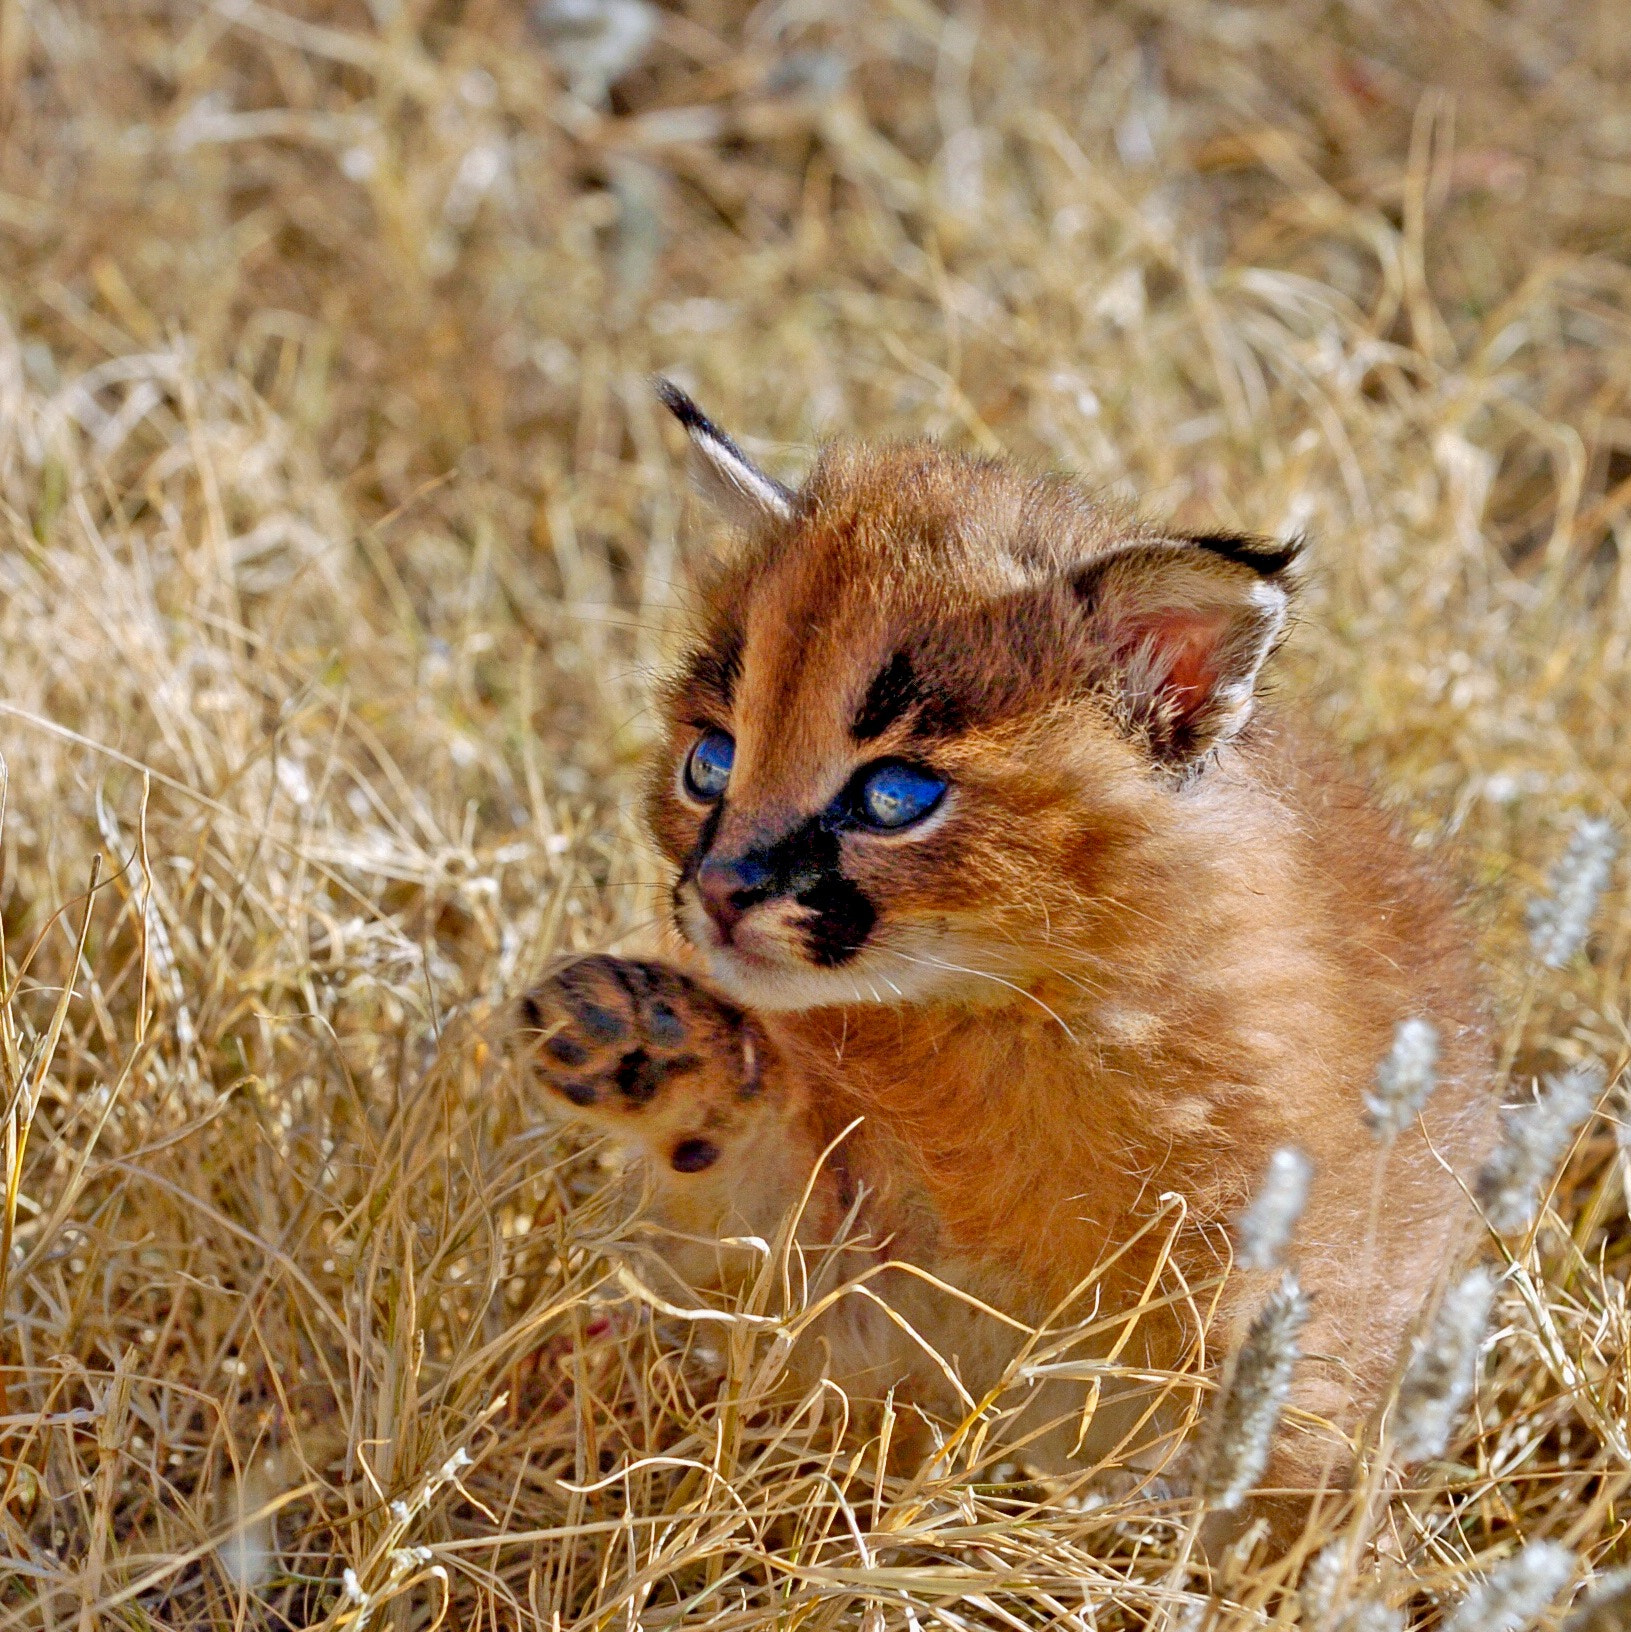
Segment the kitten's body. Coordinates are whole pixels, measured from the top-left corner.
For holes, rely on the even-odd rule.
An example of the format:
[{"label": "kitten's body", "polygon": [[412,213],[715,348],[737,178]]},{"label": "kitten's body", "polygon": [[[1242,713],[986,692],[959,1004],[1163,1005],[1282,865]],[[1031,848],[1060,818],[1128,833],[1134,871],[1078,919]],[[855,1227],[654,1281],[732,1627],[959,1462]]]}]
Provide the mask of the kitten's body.
[{"label": "kitten's body", "polygon": [[[761,476],[699,415],[688,421],[708,466],[748,517],[750,537],[703,590],[707,621],[667,700],[672,740],[651,781],[650,823],[678,871],[674,973],[607,959],[576,965],[526,1003],[546,1077],[587,1116],[646,1149],[668,1220],[691,1234],[769,1233],[831,1144],[800,1231],[820,1242],[850,1216],[877,1256],[910,1262],[1024,1324],[1103,1315],[1102,1351],[1116,1347],[1118,1310],[1154,1303],[1117,1357],[1137,1368],[1173,1366],[1195,1330],[1180,1291],[1206,1310],[1229,1260],[1228,1227],[1285,1144],[1313,1158],[1312,1196],[1289,1257],[1314,1300],[1294,1402],[1347,1430],[1376,1399],[1404,1332],[1470,1219],[1455,1175],[1476,1163],[1488,1137],[1487,1054],[1472,963],[1446,891],[1356,786],[1287,724],[1251,714],[1256,671],[1280,633],[1290,551],[1243,539],[1178,540],[1092,503],[1072,488],[920,447],[830,452],[796,498]],[[931,1405],[949,1400],[941,1368],[870,1303],[855,1299],[821,1331],[831,1373],[872,1394],[908,1376]],[[1383,1151],[1364,1124],[1362,1099],[1399,1020],[1431,1017],[1441,1034],[1440,1085],[1421,1122]],[[926,1283],[889,1271],[888,1293],[976,1396],[992,1384],[1019,1339]],[[896,762],[930,770],[947,790],[927,816],[895,831],[856,823],[856,778]],[[1291,1432],[1270,1481],[1312,1487],[1342,1458],[1331,1435]],[[707,733],[735,741],[727,789],[712,801],[692,795],[687,753]],[[1266,1277],[1236,1271],[1221,1286],[1224,1333],[1252,1315]],[[1129,1427],[1129,1412],[1103,1408],[1077,1455],[1104,1454]],[[1037,1447],[1053,1460],[1075,1441],[1074,1424]],[[681,1268],[703,1279],[710,1254],[690,1248]]]}]

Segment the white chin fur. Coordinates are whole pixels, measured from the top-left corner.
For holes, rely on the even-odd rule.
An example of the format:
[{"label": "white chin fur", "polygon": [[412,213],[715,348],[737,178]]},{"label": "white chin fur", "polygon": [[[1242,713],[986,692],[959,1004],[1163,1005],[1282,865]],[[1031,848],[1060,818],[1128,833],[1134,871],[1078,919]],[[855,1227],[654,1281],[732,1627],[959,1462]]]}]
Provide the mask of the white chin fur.
[{"label": "white chin fur", "polygon": [[723,948],[705,953],[713,982],[726,994],[741,1004],[763,1011],[795,1011],[863,1003],[903,1001],[898,995],[867,981],[850,965],[829,969],[812,966],[782,968],[758,962],[749,963]]}]

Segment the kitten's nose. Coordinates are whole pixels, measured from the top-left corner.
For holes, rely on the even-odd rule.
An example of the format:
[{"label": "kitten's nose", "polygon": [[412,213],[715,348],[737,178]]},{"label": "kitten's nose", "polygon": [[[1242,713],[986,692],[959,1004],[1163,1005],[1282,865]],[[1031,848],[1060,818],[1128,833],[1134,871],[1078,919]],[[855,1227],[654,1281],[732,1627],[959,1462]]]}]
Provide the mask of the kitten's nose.
[{"label": "kitten's nose", "polygon": [[748,910],[769,895],[770,867],[749,854],[730,860],[724,860],[711,856],[703,861],[695,876],[695,883],[703,906],[727,943],[731,940],[734,929]]}]

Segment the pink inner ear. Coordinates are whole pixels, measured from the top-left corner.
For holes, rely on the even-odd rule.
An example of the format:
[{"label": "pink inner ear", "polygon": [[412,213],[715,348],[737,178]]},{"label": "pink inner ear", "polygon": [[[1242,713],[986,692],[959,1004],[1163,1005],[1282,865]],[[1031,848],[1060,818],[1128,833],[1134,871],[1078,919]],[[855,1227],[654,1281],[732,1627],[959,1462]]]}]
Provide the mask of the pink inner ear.
[{"label": "pink inner ear", "polygon": [[1142,651],[1150,653],[1151,677],[1181,717],[1193,714],[1207,702],[1222,677],[1218,654],[1231,620],[1227,608],[1171,607],[1141,614],[1124,622],[1119,647],[1126,656]]}]

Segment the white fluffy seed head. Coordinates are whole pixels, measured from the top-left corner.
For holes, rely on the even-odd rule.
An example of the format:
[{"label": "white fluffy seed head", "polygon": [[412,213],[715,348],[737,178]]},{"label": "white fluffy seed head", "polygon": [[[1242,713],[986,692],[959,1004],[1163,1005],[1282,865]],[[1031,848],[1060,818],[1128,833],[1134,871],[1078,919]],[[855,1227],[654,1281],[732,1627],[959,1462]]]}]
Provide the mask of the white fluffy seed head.
[{"label": "white fluffy seed head", "polygon": [[1631,1627],[1631,1566],[1625,1566],[1606,1574],[1599,1579],[1563,1623],[1562,1632],[1624,1632]]},{"label": "white fluffy seed head", "polygon": [[1556,1597],[1572,1576],[1575,1557],[1566,1547],[1545,1540],[1529,1543],[1469,1589],[1443,1627],[1443,1632],[1525,1632]]},{"label": "white fluffy seed head", "polygon": [[434,1483],[440,1486],[454,1479],[461,1470],[472,1466],[472,1459],[464,1447],[458,1447],[442,1466],[435,1478]]},{"label": "white fluffy seed head", "polygon": [[1211,1451],[1201,1490],[1215,1510],[1228,1512],[1236,1508],[1259,1479],[1267,1463],[1273,1437],[1299,1355],[1298,1336],[1309,1315],[1309,1302],[1289,1272],[1252,1322],[1238,1354],[1216,1416]]},{"label": "white fluffy seed head", "polygon": [[1336,1601],[1336,1597],[1347,1573],[1349,1548],[1346,1540],[1339,1538],[1326,1544],[1308,1563],[1304,1570],[1298,1591],[1303,1624],[1319,1627],[1324,1624]]},{"label": "white fluffy seed head", "polygon": [[395,1581],[414,1569],[426,1566],[433,1562],[434,1555],[431,1549],[425,1546],[415,1546],[393,1549],[388,1556],[391,1578]]},{"label": "white fluffy seed head", "polygon": [[1601,1064],[1591,1060],[1545,1080],[1543,1093],[1532,1102],[1510,1108],[1503,1114],[1501,1142],[1478,1178],[1477,1197],[1491,1227],[1503,1235],[1527,1228],[1535,1216],[1542,1186],[1547,1182],[1582,1122],[1593,1111],[1603,1090],[1606,1074]]},{"label": "white fluffy seed head", "polygon": [[[1406,1618],[1402,1611],[1389,1606],[1385,1599],[1373,1592],[1353,1597],[1348,1579],[1348,1543],[1340,1538],[1326,1544],[1307,1566],[1299,1589],[1300,1625],[1323,1632],[1405,1632]],[[1347,1584],[1350,1593],[1339,1598]]]},{"label": "white fluffy seed head", "polygon": [[1413,1121],[1436,1086],[1436,1071],[1439,1052],[1439,1035],[1436,1026],[1428,1020],[1414,1016],[1398,1023],[1390,1049],[1376,1069],[1373,1089],[1364,1098],[1367,1121],[1378,1138],[1390,1140]]},{"label": "white fluffy seed head", "polygon": [[372,1597],[361,1585],[355,1570],[349,1566],[344,1569],[342,1577],[342,1591],[345,1602],[356,1607],[357,1612],[350,1624],[351,1632],[363,1632],[371,1618],[374,1606]]},{"label": "white fluffy seed head", "polygon": [[529,20],[568,79],[574,95],[590,105],[604,105],[611,85],[643,58],[655,34],[661,14],[648,0],[535,0],[529,10]]},{"label": "white fluffy seed head", "polygon": [[1236,1227],[1237,1262],[1246,1268],[1269,1269],[1277,1267],[1306,1205],[1313,1165],[1304,1152],[1291,1146],[1274,1150],[1256,1195],[1238,1219]]},{"label": "white fluffy seed head", "polygon": [[1480,1350],[1496,1286],[1488,1270],[1476,1267],[1448,1290],[1426,1332],[1417,1338],[1399,1388],[1394,1424],[1394,1442],[1402,1458],[1409,1463],[1440,1456],[1475,1384]]},{"label": "white fluffy seed head", "polygon": [[1367,1596],[1358,1599],[1342,1608],[1326,1625],[1329,1632],[1405,1632],[1407,1621],[1403,1611],[1392,1607],[1382,1598]]},{"label": "white fluffy seed head", "polygon": [[1534,954],[1546,968],[1560,968],[1584,945],[1602,893],[1608,886],[1619,847],[1619,837],[1612,823],[1604,818],[1581,817],[1565,851],[1552,871],[1549,893],[1532,901],[1527,914]]}]

